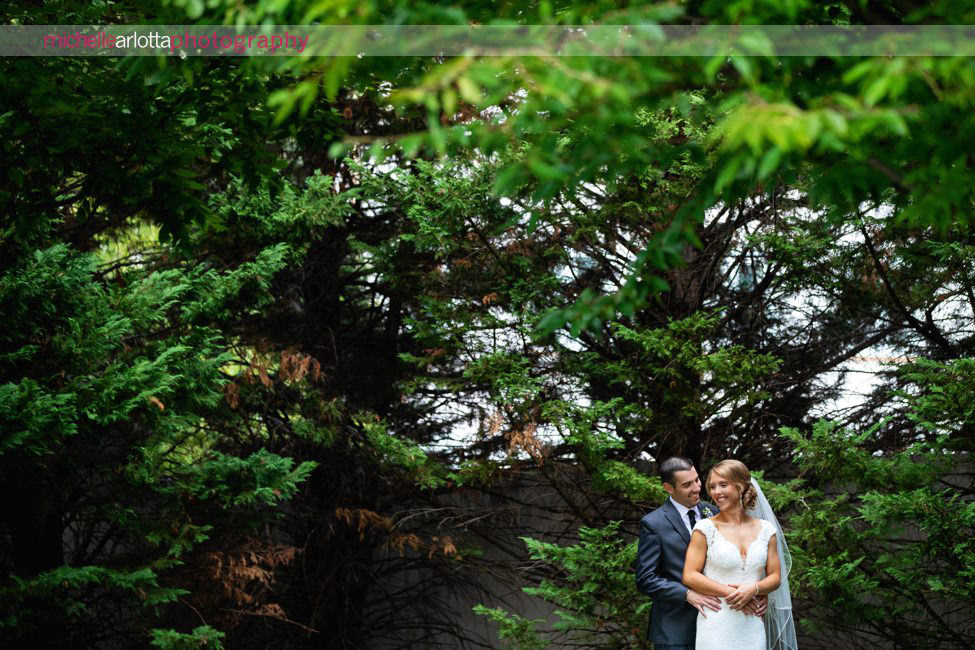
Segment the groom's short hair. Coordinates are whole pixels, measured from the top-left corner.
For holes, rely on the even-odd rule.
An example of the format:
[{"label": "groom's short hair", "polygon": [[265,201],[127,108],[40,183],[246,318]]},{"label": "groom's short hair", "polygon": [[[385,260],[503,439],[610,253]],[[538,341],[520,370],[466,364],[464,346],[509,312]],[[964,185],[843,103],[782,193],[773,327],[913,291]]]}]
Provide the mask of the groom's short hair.
[{"label": "groom's short hair", "polygon": [[693,469],[693,463],[686,458],[674,456],[666,459],[659,464],[658,469],[658,474],[662,481],[674,486],[674,474],[678,471],[687,471]]}]

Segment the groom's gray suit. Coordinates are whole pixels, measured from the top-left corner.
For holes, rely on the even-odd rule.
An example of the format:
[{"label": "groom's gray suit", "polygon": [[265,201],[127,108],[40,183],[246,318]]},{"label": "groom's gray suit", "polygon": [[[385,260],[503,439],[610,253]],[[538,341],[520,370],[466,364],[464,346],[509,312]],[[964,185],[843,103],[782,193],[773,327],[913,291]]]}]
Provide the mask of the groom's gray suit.
[{"label": "groom's gray suit", "polygon": [[[688,589],[681,583],[686,552],[690,539],[690,535],[677,509],[669,498],[664,504],[641,519],[638,550],[636,562],[636,584],[639,591],[653,598],[648,638],[653,642],[655,650],[663,650],[673,648],[693,648],[695,643],[697,610],[685,600]],[[703,514],[705,505],[714,515],[720,510],[712,504],[701,501],[697,507]]]}]

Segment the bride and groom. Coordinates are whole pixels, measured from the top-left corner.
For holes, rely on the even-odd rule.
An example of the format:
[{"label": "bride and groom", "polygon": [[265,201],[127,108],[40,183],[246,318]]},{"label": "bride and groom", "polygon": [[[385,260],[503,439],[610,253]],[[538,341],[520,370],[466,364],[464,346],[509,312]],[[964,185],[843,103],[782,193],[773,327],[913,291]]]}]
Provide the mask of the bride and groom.
[{"label": "bride and groom", "polygon": [[649,636],[656,650],[728,650],[795,650],[797,646],[787,576],[791,562],[784,536],[761,490],[744,464],[736,460],[719,461],[708,473],[707,487],[715,504],[700,501],[701,481],[691,461],[677,457],[663,461],[657,470],[670,497],[661,507],[642,517],[636,565],[636,588],[653,598]]}]

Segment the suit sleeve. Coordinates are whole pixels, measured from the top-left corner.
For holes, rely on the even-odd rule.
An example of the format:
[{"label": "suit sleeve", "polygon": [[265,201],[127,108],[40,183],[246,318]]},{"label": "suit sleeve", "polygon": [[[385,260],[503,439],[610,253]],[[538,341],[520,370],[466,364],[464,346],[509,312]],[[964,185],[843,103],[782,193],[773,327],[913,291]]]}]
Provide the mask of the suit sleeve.
[{"label": "suit sleeve", "polygon": [[662,577],[658,572],[661,558],[661,542],[659,537],[647,522],[641,521],[636,564],[636,586],[640,592],[659,600],[685,601],[688,588],[679,582]]}]

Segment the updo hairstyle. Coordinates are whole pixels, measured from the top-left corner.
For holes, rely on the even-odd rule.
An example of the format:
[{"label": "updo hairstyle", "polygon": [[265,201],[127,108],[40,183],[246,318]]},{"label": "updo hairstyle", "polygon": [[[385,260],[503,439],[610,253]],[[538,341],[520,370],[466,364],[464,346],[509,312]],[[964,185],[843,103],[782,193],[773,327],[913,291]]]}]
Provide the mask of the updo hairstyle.
[{"label": "updo hairstyle", "polygon": [[712,475],[718,475],[739,487],[742,504],[745,510],[753,509],[756,504],[757,494],[751,483],[751,476],[747,467],[740,460],[728,459],[719,462],[712,467],[708,476],[708,485],[710,485]]}]

